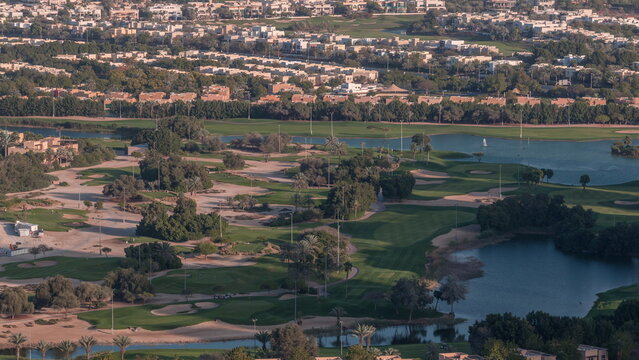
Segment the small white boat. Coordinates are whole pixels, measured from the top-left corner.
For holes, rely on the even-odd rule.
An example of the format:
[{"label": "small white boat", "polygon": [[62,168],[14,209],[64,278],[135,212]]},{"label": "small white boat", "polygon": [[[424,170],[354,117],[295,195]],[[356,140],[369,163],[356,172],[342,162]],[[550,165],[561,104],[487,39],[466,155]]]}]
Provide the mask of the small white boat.
[{"label": "small white boat", "polygon": [[486,138],[483,138],[483,147],[487,147],[488,146]]}]

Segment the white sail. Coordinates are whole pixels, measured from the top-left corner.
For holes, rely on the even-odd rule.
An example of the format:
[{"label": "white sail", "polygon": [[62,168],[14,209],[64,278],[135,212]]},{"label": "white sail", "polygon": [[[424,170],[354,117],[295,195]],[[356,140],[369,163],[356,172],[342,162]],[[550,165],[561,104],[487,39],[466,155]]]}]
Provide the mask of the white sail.
[{"label": "white sail", "polygon": [[486,138],[483,138],[483,146],[486,147],[488,146]]}]

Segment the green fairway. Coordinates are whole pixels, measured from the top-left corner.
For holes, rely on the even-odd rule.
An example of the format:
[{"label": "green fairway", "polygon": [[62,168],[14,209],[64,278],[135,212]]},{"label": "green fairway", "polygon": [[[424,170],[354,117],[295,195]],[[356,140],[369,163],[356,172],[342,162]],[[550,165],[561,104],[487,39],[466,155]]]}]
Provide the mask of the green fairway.
[{"label": "green fairway", "polygon": [[109,184],[118,178],[123,175],[131,175],[135,172],[139,173],[139,169],[131,167],[129,168],[95,168],[83,170],[79,172],[80,179],[85,179],[89,180],[81,184],[83,185],[92,186],[99,186]]},{"label": "green fairway", "polygon": [[[168,305],[147,305],[119,308],[115,310],[115,329],[122,329],[132,326],[140,327],[149,330],[166,330],[198,324],[207,321],[220,320],[228,323],[249,325],[259,311],[267,311],[273,308],[273,303],[278,299],[257,297],[255,298],[241,298],[230,300],[214,300],[219,306],[212,309],[203,309],[193,308],[196,313],[157,316],[153,314],[152,310],[163,308]],[[89,322],[99,328],[111,328],[111,309],[103,310],[91,311],[78,314],[78,318]],[[278,324],[266,322],[260,319],[260,325],[273,325]]]},{"label": "green fairway", "polygon": [[[204,121],[207,130],[216,135],[240,135],[251,132],[258,132],[263,134],[274,133],[278,131],[278,125],[282,126],[280,131],[297,136],[306,136],[325,137],[331,134],[330,123],[326,121],[313,121],[313,134],[311,134],[308,121],[275,120],[271,119],[240,119],[208,120]],[[621,134],[617,132],[626,129],[612,126],[590,127],[527,127],[523,129],[523,137],[529,139],[566,140],[582,141],[606,139],[619,139],[626,135],[637,137],[630,134]],[[445,124],[439,125],[431,124],[427,125],[404,123],[404,135],[409,137],[412,133],[423,132],[430,135],[435,134],[473,134],[481,136],[509,138],[519,138],[519,126],[478,126]],[[395,138],[400,136],[400,124],[394,123],[375,123],[334,121],[334,135],[341,138],[348,137],[377,138]],[[61,126],[67,122],[77,123],[88,127],[88,132],[92,129],[101,129],[107,131],[113,131],[119,128],[151,128],[155,126],[154,120],[143,119],[127,120],[118,120],[95,122],[77,120],[55,119],[43,119],[52,127]]]},{"label": "green fairway", "polygon": [[[270,190],[269,194],[256,196],[255,197],[259,203],[276,204],[292,204],[291,197],[293,196],[294,192],[290,184],[277,182],[272,182],[251,180],[241,176],[220,172],[210,174],[211,179],[220,182],[227,183],[249,187],[260,187]],[[300,191],[302,195],[310,194],[314,198],[324,199],[329,190],[325,188],[320,189],[308,189]]]},{"label": "green fairway", "polygon": [[[0,277],[4,277],[12,279],[21,279],[44,278],[51,276],[60,275],[71,278],[87,281],[97,281],[103,279],[106,274],[119,266],[122,258],[77,258],[58,256],[47,257],[39,258],[33,261],[25,261],[3,265],[4,271],[0,271]],[[36,267],[31,264],[43,261],[54,262],[51,266]]]},{"label": "green fairway", "polygon": [[612,315],[619,305],[626,300],[635,300],[639,299],[639,289],[637,285],[630,285],[613,289],[597,294],[597,299],[593,305],[587,316],[591,317]]},{"label": "green fairway", "polygon": [[251,266],[222,267],[218,268],[202,269],[176,270],[170,272],[166,275],[152,281],[156,292],[178,294],[183,292],[186,277],[186,285],[189,290],[194,293],[210,294],[243,293],[262,290],[267,287],[272,289],[280,287],[282,281],[286,279],[286,264],[276,257],[265,256],[258,259],[256,264]]},{"label": "green fairway", "polygon": [[88,226],[83,222],[88,219],[86,215],[88,211],[75,209],[51,209],[36,208],[25,211],[14,211],[0,212],[0,220],[14,222],[17,220],[37,224],[39,228],[48,231],[64,232],[72,229]]}]

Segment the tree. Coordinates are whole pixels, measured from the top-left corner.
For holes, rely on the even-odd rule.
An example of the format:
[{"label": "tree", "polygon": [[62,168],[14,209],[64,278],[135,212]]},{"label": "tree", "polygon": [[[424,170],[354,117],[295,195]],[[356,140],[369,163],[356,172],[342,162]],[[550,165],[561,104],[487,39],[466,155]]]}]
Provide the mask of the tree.
[{"label": "tree", "polygon": [[64,310],[64,316],[66,319],[67,315],[68,309],[77,307],[80,305],[77,296],[72,292],[63,292],[54,298],[52,303],[52,307],[56,309],[60,309]]},{"label": "tree", "polygon": [[75,343],[69,340],[64,340],[58,344],[57,347],[64,359],[70,359],[72,353],[76,350],[77,346]]},{"label": "tree", "polygon": [[269,341],[271,336],[269,332],[267,331],[260,331],[254,335],[255,339],[262,344],[262,351],[266,352],[267,350],[267,344]]},{"label": "tree", "polygon": [[137,300],[142,300],[144,293],[153,293],[152,287],[147,277],[142,274],[135,271],[134,269],[129,268],[127,269],[118,269],[107,274],[104,280],[104,285],[109,287],[114,290],[114,295],[116,299],[120,299],[131,303]]},{"label": "tree", "polygon": [[119,348],[121,360],[124,360],[127,347],[128,347],[132,344],[132,340],[127,336],[121,335],[117,335],[113,340],[113,344]]},{"label": "tree", "polygon": [[8,157],[8,149],[11,145],[13,143],[17,140],[17,137],[15,133],[7,131],[0,131],[0,146],[3,150],[4,157]]},{"label": "tree", "polygon": [[41,359],[44,360],[46,359],[47,352],[53,348],[52,344],[43,340],[40,340],[39,342],[35,344],[35,349],[39,351],[41,355]]},{"label": "tree", "polygon": [[342,307],[338,306],[331,309],[330,314],[336,317],[336,324],[338,328],[341,327],[341,318],[346,315],[347,315],[347,312]]},{"label": "tree", "polygon": [[451,307],[451,313],[454,313],[454,303],[464,299],[468,290],[466,286],[453,277],[449,276],[444,282],[440,288],[442,300],[446,301]]},{"label": "tree", "polygon": [[35,304],[37,308],[52,306],[54,299],[62,294],[69,293],[73,294],[74,289],[71,281],[63,276],[57,274],[56,276],[48,278],[38,285],[35,292]]},{"label": "tree", "polygon": [[120,198],[128,200],[132,199],[138,196],[140,191],[144,189],[144,182],[141,180],[129,175],[120,175],[120,177],[110,184],[105,185],[103,189],[103,194],[106,196],[110,196],[116,198]]},{"label": "tree", "polygon": [[196,249],[200,254],[205,256],[205,259],[208,259],[208,255],[212,254],[216,252],[217,248],[212,242],[208,241],[201,241],[203,242],[198,243]]},{"label": "tree", "polygon": [[253,357],[248,353],[244,347],[236,347],[238,348],[234,348],[230,351],[225,354],[224,355],[224,360],[253,360]]},{"label": "tree", "polygon": [[225,152],[224,151],[223,162],[224,166],[228,169],[240,169],[244,168],[245,164],[245,162],[241,157],[240,155],[229,151]]},{"label": "tree", "polygon": [[36,246],[29,248],[29,252],[32,256],[33,254],[34,260],[35,260],[40,252],[40,248]]},{"label": "tree", "polygon": [[377,355],[373,352],[368,350],[361,345],[357,345],[349,347],[345,356],[345,360],[373,360],[377,359]]},{"label": "tree", "polygon": [[390,292],[390,300],[395,306],[397,311],[400,308],[404,308],[409,311],[409,317],[408,321],[411,322],[414,311],[424,309],[433,302],[433,298],[425,283],[419,279],[415,278],[400,278],[393,287]]},{"label": "tree", "polygon": [[383,173],[380,177],[380,182],[379,184],[383,192],[385,198],[407,199],[411,194],[416,181],[413,175],[407,171],[395,171],[391,173]]},{"label": "tree", "polygon": [[484,152],[473,152],[472,155],[479,161],[477,162],[481,162],[481,161],[485,154]]},{"label": "tree", "polygon": [[102,303],[110,298],[111,294],[111,290],[104,286],[97,284],[87,282],[83,282],[76,288],[75,293],[79,301],[88,304],[89,309],[96,307],[96,308]]},{"label": "tree", "polygon": [[84,200],[83,203],[84,205],[87,209],[88,212],[93,206],[93,203],[92,202],[88,200]]},{"label": "tree", "polygon": [[102,201],[97,201],[94,203],[94,207],[96,211],[98,210],[102,210],[104,207],[104,202]]},{"label": "tree", "polygon": [[426,150],[426,146],[430,144],[431,142],[431,138],[423,133],[416,133],[418,134],[414,134],[411,138],[411,143],[416,145],[420,152],[424,152]]},{"label": "tree", "polygon": [[438,360],[439,358],[439,347],[434,343],[429,341],[426,345],[425,355],[424,360]]},{"label": "tree", "polygon": [[295,324],[288,324],[283,327],[276,329],[271,333],[271,349],[276,356],[286,359],[293,360],[311,360],[317,353],[317,345],[314,338],[305,335],[299,325]]},{"label": "tree", "polygon": [[112,250],[112,249],[108,247],[103,247],[100,251],[106,255],[104,256],[108,258],[108,254],[113,251]]},{"label": "tree", "polygon": [[20,287],[9,287],[0,294],[0,313],[14,319],[16,315],[23,314],[32,313],[34,309],[34,305],[29,301],[28,296],[24,289]]},{"label": "tree", "polygon": [[518,353],[516,345],[508,344],[501,340],[491,339],[486,343],[484,352],[486,360],[524,360],[525,358]]},{"label": "tree", "polygon": [[87,360],[91,360],[91,353],[92,347],[96,345],[97,344],[97,340],[92,336],[82,336],[79,341],[80,346],[84,348],[86,355]]},{"label": "tree", "polygon": [[585,174],[583,174],[582,176],[581,174],[579,181],[583,188],[583,190],[585,190],[587,185],[589,184],[591,180],[589,175]]},{"label": "tree", "polygon": [[20,352],[22,347],[25,342],[27,342],[27,338],[21,333],[12,333],[9,337],[8,342],[12,345],[13,345],[16,351],[16,360],[20,360]]},{"label": "tree", "polygon": [[355,328],[351,330],[351,334],[354,336],[358,338],[358,345],[363,348],[365,338],[366,338],[367,329],[366,329],[365,325],[361,324],[357,324]]}]

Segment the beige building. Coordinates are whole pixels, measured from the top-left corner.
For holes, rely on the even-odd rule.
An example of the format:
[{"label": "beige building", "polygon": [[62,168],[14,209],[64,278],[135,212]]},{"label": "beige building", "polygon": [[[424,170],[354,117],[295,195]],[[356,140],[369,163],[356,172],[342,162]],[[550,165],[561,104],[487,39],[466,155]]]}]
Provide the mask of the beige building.
[{"label": "beige building", "polygon": [[578,350],[580,354],[580,360],[608,360],[608,349],[582,344],[578,346]]}]

